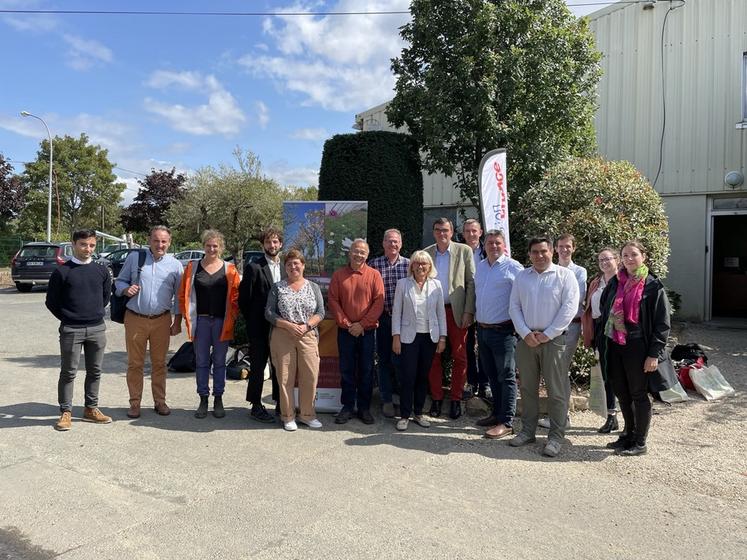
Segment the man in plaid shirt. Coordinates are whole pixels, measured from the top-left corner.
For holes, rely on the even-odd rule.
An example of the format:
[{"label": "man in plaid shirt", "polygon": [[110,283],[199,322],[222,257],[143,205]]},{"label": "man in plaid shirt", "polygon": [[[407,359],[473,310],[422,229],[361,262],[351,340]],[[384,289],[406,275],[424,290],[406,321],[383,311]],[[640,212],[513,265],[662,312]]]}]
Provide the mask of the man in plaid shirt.
[{"label": "man in plaid shirt", "polygon": [[384,232],[383,245],[384,255],[370,261],[369,266],[379,271],[383,279],[385,296],[384,310],[379,320],[379,325],[376,332],[376,344],[378,359],[379,389],[382,402],[382,414],[386,417],[394,417],[395,413],[392,401],[392,388],[395,377],[395,366],[393,362],[391,312],[397,282],[408,275],[409,259],[401,256],[402,238],[401,232],[397,229],[389,229]]}]

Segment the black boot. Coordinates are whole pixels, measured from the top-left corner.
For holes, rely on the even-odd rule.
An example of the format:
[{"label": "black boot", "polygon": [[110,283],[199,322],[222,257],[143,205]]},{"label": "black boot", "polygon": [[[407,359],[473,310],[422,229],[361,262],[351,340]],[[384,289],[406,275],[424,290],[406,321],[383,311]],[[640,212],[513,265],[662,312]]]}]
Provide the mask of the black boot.
[{"label": "black boot", "polygon": [[606,444],[606,448],[610,449],[614,449],[616,453],[617,453],[634,445],[635,438],[634,434],[633,436],[624,431],[625,432],[621,433],[617,440],[610,442]]},{"label": "black boot", "polygon": [[225,416],[225,412],[222,400],[222,395],[216,395],[214,397],[213,416],[216,418],[222,418]]},{"label": "black boot", "polygon": [[194,415],[197,418],[204,418],[207,416],[208,406],[208,396],[200,396],[200,403]]},{"label": "black boot", "polygon": [[429,413],[430,417],[438,417],[441,415],[442,411],[442,400],[433,400],[432,403]]},{"label": "black boot", "polygon": [[615,414],[609,414],[607,419],[603,426],[598,429],[598,433],[610,433],[619,429],[619,426],[617,418]]}]

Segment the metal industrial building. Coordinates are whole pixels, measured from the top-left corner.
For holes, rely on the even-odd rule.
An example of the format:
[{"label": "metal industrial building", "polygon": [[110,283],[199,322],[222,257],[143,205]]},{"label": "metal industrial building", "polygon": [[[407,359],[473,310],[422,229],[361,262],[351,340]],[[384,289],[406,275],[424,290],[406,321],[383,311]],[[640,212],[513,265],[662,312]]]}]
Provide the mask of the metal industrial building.
[{"label": "metal industrial building", "polygon": [[[596,124],[599,153],[609,160],[630,160],[653,184],[664,200],[669,221],[671,251],[667,284],[682,296],[681,318],[699,320],[727,317],[747,318],[747,188],[744,181],[747,141],[747,0],[660,0],[656,1],[620,2],[587,16],[601,53],[604,73],[598,89],[599,101]],[[424,175],[425,229],[436,215],[456,216],[462,202],[448,177]],[[385,103],[356,115],[356,127],[362,130],[393,130],[385,118]]]}]

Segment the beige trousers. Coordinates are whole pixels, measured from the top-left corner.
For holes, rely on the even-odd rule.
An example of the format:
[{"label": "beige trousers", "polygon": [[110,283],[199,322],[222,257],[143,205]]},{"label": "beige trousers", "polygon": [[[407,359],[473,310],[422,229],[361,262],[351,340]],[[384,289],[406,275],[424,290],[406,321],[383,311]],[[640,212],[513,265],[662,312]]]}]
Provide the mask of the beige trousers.
[{"label": "beige trousers", "polygon": [[299,390],[299,417],[303,420],[310,421],[316,417],[314,406],[320,363],[317,334],[312,331],[305,334],[302,338],[298,339],[286,330],[277,327],[272,329],[270,340],[270,347],[272,363],[275,367],[278,382],[281,412],[281,421],[286,422],[294,420],[296,416],[296,404],[294,398],[294,386],[297,379]]},{"label": "beige trousers", "polygon": [[165,403],[166,397],[166,355],[169,349],[170,339],[171,313],[167,313],[160,317],[153,319],[138,316],[130,311],[126,311],[124,323],[125,327],[126,347],[128,357],[127,382],[130,404],[140,404],[142,398],[145,356],[148,342],[150,346],[151,376],[151,386],[154,404]]}]

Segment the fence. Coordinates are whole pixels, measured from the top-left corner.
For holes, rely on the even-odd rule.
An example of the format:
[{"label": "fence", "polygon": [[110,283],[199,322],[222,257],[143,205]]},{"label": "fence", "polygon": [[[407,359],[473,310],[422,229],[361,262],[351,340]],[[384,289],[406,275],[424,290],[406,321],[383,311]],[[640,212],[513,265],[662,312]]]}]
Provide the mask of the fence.
[{"label": "fence", "polygon": [[24,241],[20,236],[0,236],[0,268],[10,266],[10,261],[16,253],[23,245]]}]

